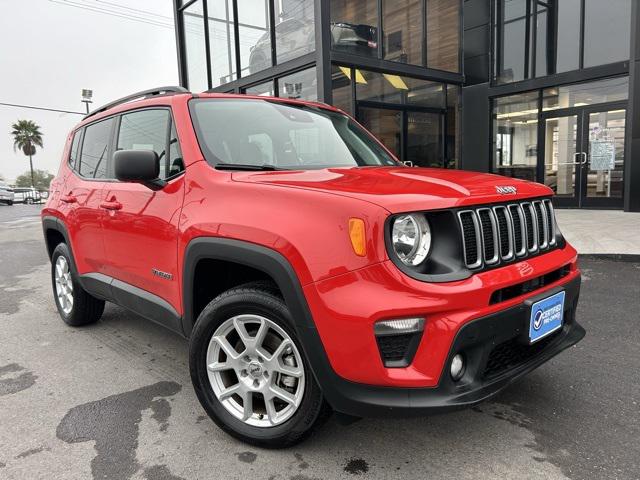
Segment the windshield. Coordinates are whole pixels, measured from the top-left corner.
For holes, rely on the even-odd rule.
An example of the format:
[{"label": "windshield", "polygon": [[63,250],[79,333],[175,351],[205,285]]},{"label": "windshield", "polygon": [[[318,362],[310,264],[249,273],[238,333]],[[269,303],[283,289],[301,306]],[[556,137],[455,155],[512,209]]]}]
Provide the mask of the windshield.
[{"label": "windshield", "polygon": [[282,103],[274,100],[233,99],[198,99],[190,101],[190,109],[199,144],[209,164],[270,166],[280,169],[317,169],[333,167],[379,166],[398,165],[392,156],[386,152],[374,138],[348,117],[342,114],[317,107]]}]

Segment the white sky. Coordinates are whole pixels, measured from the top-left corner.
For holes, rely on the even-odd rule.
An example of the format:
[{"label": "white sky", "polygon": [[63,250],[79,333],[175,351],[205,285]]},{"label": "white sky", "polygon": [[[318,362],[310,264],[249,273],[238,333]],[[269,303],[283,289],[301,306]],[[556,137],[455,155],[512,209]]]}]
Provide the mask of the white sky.
[{"label": "white sky", "polygon": [[[0,0],[0,102],[21,104],[83,112],[86,106],[80,102],[82,88],[93,89],[94,107],[139,90],[160,86],[178,84],[177,65],[172,0]],[[33,120],[40,126],[43,133],[44,149],[39,149],[34,158],[34,168],[57,172],[66,135],[83,117],[77,115],[10,107],[0,105],[0,174],[10,181],[29,169],[28,158],[21,152],[14,152],[10,125],[19,119]],[[160,26],[70,6],[71,3],[101,9],[130,16],[134,15],[154,19]]]}]

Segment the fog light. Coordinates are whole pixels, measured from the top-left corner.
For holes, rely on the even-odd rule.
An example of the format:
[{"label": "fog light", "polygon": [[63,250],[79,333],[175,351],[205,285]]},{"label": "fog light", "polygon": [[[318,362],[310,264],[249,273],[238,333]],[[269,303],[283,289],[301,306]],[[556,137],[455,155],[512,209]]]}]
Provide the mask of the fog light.
[{"label": "fog light", "polygon": [[464,358],[462,354],[458,353],[453,358],[451,362],[450,371],[451,377],[455,382],[461,379],[465,372],[465,363]]},{"label": "fog light", "polygon": [[375,324],[374,329],[376,335],[396,335],[420,332],[424,329],[424,318],[407,318],[405,319],[379,321]]}]

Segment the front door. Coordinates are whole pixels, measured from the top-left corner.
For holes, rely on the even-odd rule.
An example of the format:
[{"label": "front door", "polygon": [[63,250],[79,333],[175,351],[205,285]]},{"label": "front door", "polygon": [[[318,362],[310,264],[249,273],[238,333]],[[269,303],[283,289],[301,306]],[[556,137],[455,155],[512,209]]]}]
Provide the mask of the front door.
[{"label": "front door", "polygon": [[541,118],[539,138],[540,151],[539,178],[544,178],[544,183],[555,191],[554,203],[559,207],[622,208],[624,180],[625,102],[571,108],[545,112]]},{"label": "front door", "polygon": [[[114,181],[107,184],[104,190],[104,204],[105,213],[103,217],[104,246],[106,255],[105,273],[126,285],[118,284],[121,288],[128,289],[132,286],[150,293],[156,304],[159,298],[171,305],[176,312],[181,312],[180,277],[177,257],[178,226],[184,193],[184,179],[181,155],[169,108],[148,108],[123,114],[119,120],[115,142],[117,150],[154,150],[158,155],[161,165],[159,177],[168,181],[163,188],[155,189],[136,183]],[[166,325],[179,331],[179,323]],[[166,319],[157,319],[163,323]]]}]

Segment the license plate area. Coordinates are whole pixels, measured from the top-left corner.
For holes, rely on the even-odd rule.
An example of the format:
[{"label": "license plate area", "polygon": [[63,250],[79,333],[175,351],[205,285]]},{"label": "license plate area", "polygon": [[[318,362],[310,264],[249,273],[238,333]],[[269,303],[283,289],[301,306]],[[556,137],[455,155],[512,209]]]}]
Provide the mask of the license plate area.
[{"label": "license plate area", "polygon": [[562,328],[564,320],[564,306],[566,292],[563,290],[536,301],[531,304],[529,319],[529,343],[532,344],[544,338]]}]

